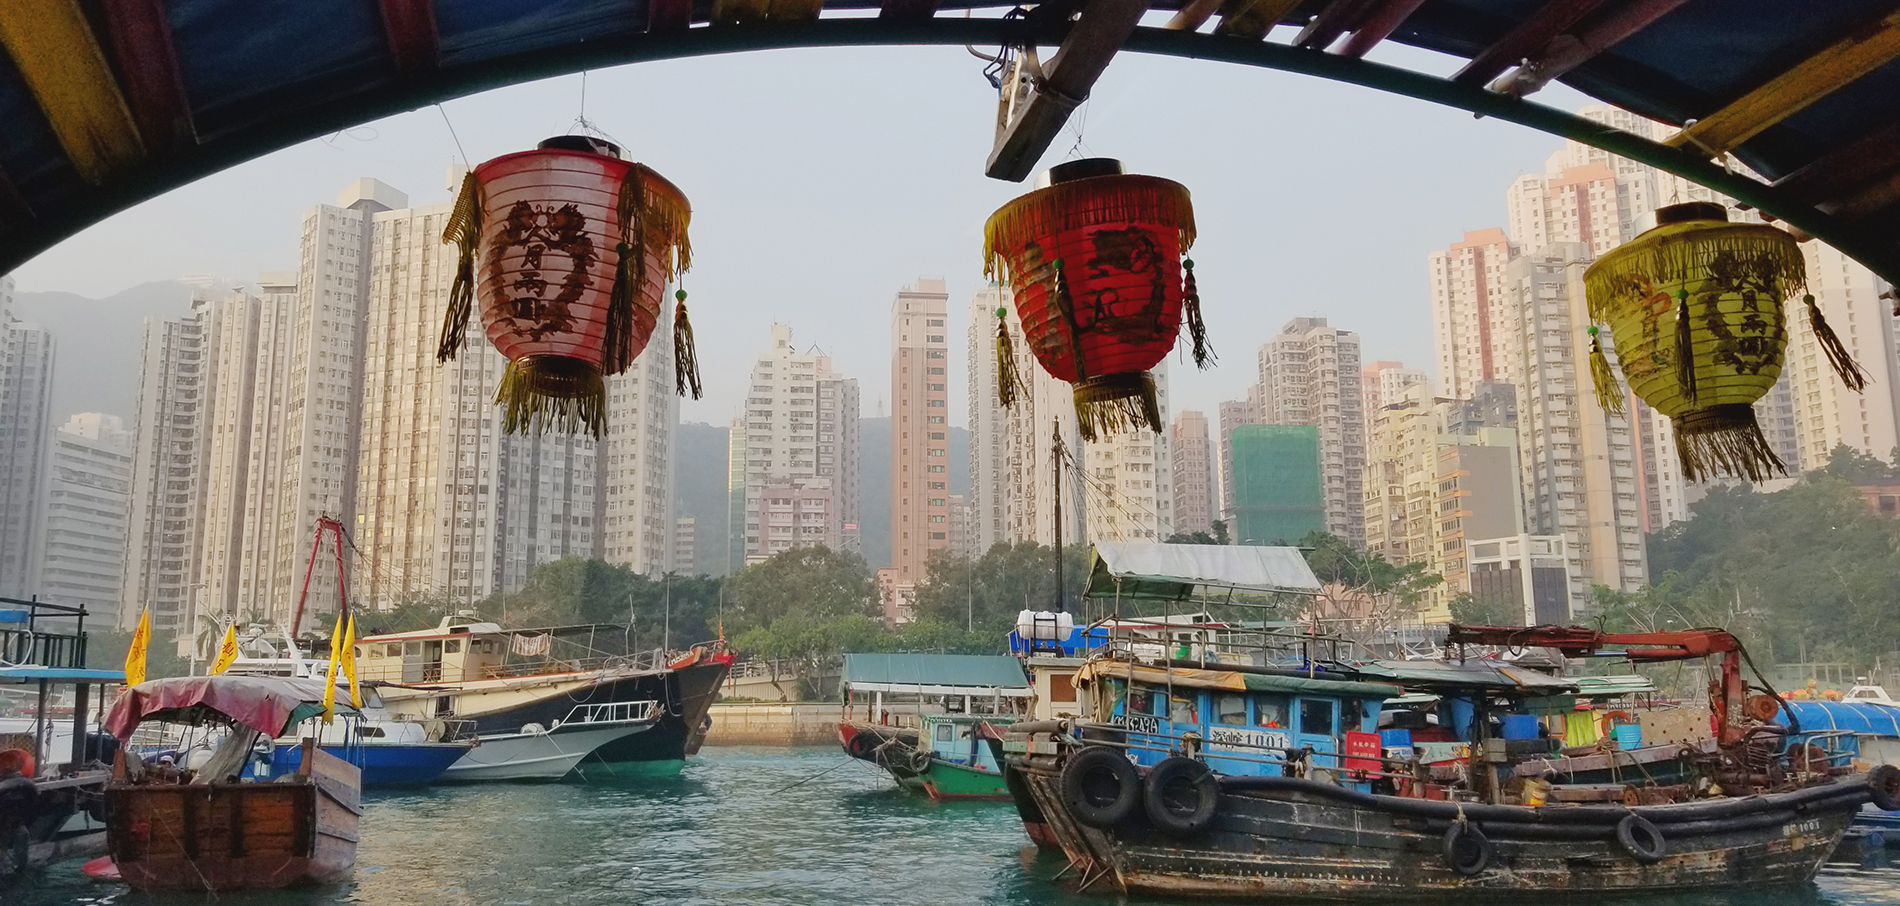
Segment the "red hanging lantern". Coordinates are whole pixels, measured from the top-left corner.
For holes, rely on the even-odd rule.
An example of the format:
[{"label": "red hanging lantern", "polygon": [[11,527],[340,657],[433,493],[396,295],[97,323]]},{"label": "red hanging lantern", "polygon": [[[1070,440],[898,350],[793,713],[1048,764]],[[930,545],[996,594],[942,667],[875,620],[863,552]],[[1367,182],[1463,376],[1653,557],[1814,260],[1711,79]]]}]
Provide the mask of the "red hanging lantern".
[{"label": "red hanging lantern", "polygon": [[[585,430],[598,437],[605,427],[605,377],[624,372],[644,349],[656,325],[667,283],[690,265],[689,204],[678,188],[647,167],[626,161],[615,144],[584,136],[564,136],[545,140],[535,150],[496,157],[468,173],[443,238],[459,246],[460,262],[438,350],[438,360],[452,359],[461,346],[469,316],[478,303],[487,337],[510,362],[495,396],[504,409],[503,428],[510,433]],[[698,382],[682,290],[675,316],[677,381],[683,394],[689,384],[697,398]]]},{"label": "red hanging lantern", "polygon": [[[985,227],[986,274],[1008,279],[1029,348],[1049,374],[1073,385],[1079,432],[1086,440],[1127,428],[1163,429],[1151,370],[1172,350],[1184,317],[1192,334],[1196,364],[1205,368],[1212,359],[1201,320],[1191,261],[1182,258],[1196,237],[1189,191],[1178,183],[1154,177],[1123,174],[1119,161],[1087,158],[1057,166],[1048,173],[1049,185],[1012,201],[992,215]],[[1002,399],[1020,396],[1012,369],[1002,369]]]}]

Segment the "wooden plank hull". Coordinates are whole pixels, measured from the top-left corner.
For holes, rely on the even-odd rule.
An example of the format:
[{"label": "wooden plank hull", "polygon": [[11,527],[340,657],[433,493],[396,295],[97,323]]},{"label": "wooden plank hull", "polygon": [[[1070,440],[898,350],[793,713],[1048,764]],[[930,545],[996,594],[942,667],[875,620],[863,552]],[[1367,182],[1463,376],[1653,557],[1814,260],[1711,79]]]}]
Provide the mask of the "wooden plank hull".
[{"label": "wooden plank hull", "polygon": [[345,881],[353,871],[361,812],[359,778],[353,765],[309,747],[311,771],[264,783],[223,783],[200,785],[150,785],[116,782],[105,791],[109,810],[108,847],[124,881],[135,890],[216,892],[305,886]]},{"label": "wooden plank hull", "polygon": [[1367,804],[1394,798],[1363,796],[1363,802],[1299,789],[1223,789],[1216,816],[1203,831],[1183,836],[1169,835],[1140,813],[1106,831],[1079,823],[1065,803],[1054,758],[1016,759],[1035,811],[1044,818],[1043,830],[1084,872],[1126,891],[1263,900],[1313,899],[1522,897],[1542,892],[1573,894],[1623,894],[1800,883],[1811,879],[1842,837],[1864,797],[1799,798],[1752,815],[1720,820],[1673,821],[1669,812],[1696,806],[1644,806],[1629,810],[1653,820],[1667,842],[1661,859],[1645,863],[1617,843],[1613,824],[1574,825],[1553,809],[1508,808],[1523,813],[1521,821],[1472,820],[1495,847],[1486,868],[1470,876],[1454,870],[1445,856],[1448,822]]}]

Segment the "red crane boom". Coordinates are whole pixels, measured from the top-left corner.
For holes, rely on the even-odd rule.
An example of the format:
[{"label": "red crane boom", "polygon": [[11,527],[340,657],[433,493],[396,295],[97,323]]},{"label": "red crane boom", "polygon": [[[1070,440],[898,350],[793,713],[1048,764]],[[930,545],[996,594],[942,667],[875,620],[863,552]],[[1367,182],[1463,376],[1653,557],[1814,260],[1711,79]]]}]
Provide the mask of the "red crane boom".
[{"label": "red crane boom", "polygon": [[1582,657],[1608,653],[1624,656],[1635,662],[1659,662],[1722,655],[1720,681],[1710,683],[1710,703],[1718,742],[1724,747],[1742,743],[1749,729],[1741,720],[1746,711],[1747,687],[1740,670],[1744,649],[1739,640],[1726,630],[1712,628],[1644,633],[1610,633],[1584,627],[1570,626],[1497,627],[1451,625],[1446,638],[1447,644],[1473,644],[1506,647],[1541,647],[1554,649],[1569,657]]}]

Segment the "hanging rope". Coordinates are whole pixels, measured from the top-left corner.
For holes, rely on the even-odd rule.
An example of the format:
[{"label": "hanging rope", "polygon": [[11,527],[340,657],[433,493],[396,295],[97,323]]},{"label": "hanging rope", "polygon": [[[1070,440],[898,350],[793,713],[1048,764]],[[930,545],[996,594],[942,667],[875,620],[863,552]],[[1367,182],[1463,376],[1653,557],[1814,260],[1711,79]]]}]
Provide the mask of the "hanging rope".
[{"label": "hanging rope", "polygon": [[1808,314],[1810,326],[1818,343],[1843,383],[1856,392],[1863,391],[1867,383],[1867,376],[1826,321],[1812,294],[1805,294],[1804,299]]}]

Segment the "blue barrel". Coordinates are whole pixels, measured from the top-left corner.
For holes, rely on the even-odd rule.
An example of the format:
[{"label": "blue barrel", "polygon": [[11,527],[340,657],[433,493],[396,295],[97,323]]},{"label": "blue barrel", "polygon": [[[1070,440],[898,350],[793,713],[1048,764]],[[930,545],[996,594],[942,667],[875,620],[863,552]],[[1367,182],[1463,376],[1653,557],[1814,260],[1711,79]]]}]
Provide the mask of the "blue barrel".
[{"label": "blue barrel", "polygon": [[1615,726],[1613,733],[1619,748],[1626,749],[1632,749],[1640,747],[1642,743],[1641,725],[1634,723],[1623,723]]},{"label": "blue barrel", "polygon": [[1539,721],[1536,715],[1522,714],[1508,714],[1501,717],[1502,735],[1505,740],[1524,740],[1537,738],[1537,732]]},{"label": "blue barrel", "polygon": [[1412,743],[1411,731],[1407,729],[1389,729],[1380,731],[1382,747],[1410,747]]}]

